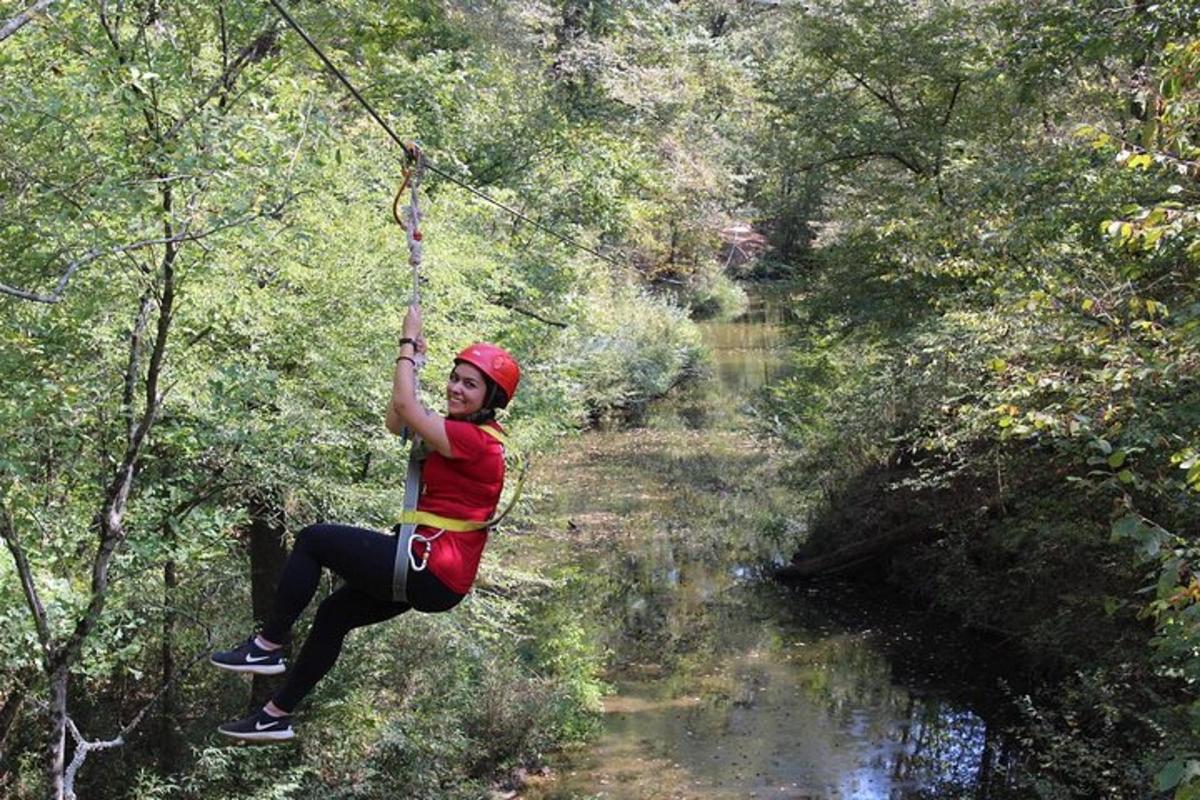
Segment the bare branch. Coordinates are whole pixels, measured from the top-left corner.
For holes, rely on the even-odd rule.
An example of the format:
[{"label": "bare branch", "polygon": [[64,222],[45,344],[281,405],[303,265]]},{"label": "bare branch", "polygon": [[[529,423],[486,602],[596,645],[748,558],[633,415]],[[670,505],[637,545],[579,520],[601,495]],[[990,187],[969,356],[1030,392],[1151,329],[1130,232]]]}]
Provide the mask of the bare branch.
[{"label": "bare branch", "polygon": [[173,230],[171,219],[174,208],[174,195],[171,184],[162,184],[161,189],[165,249],[158,269],[162,278],[162,291],[159,297],[155,336],[146,372],[144,410],[129,439],[121,463],[106,490],[104,504],[95,518],[99,541],[92,565],[91,596],[86,610],[78,620],[72,633],[55,655],[57,664],[66,665],[77,655],[86,639],[98,621],[106,603],[111,560],[126,535],[123,518],[134,482],[143,447],[161,409],[162,399],[158,389],[174,309],[176,265],[181,235],[187,234],[186,224],[177,234]]},{"label": "bare branch", "polygon": [[119,26],[119,19],[115,24],[109,21],[107,10],[107,4],[106,0],[100,0],[99,7],[99,19],[102,27],[115,53],[120,57],[121,51],[120,44],[117,33]]},{"label": "bare branch", "polygon": [[0,43],[8,38],[33,19],[33,17],[45,11],[56,0],[38,0],[33,5],[9,20],[0,28]]},{"label": "bare branch", "polygon": [[199,662],[206,659],[214,641],[210,629],[204,648],[196,653],[185,667],[179,671],[173,679],[165,682],[160,686],[152,698],[146,702],[129,723],[122,727],[116,736],[109,740],[86,740],[72,719],[68,715],[66,725],[75,744],[74,755],[64,774],[64,795],[67,800],[75,800],[74,785],[76,775],[91,752],[123,746],[128,738],[141,723],[147,713],[162,697],[165,693],[191,670]]},{"label": "bare branch", "polygon": [[310,94],[305,101],[301,108],[302,125],[301,132],[286,171],[286,179],[290,182],[296,164],[306,138],[312,108],[314,103]]},{"label": "bare branch", "polygon": [[185,229],[174,235],[144,240],[107,249],[93,248],[80,258],[68,265],[67,269],[60,278],[53,292],[49,294],[41,294],[0,283],[0,294],[4,294],[25,300],[50,304],[59,302],[70,280],[79,269],[103,257],[125,253],[158,245],[172,246],[180,243],[198,241],[221,231],[242,225],[263,217],[275,217],[296,195],[289,196],[276,206],[221,223],[201,232],[193,233]]},{"label": "bare branch", "polygon": [[882,103],[892,112],[901,130],[907,128],[906,113],[890,93],[890,89],[886,93],[879,90],[868,82],[865,77],[857,73],[847,65],[838,59],[830,51],[821,54],[831,63],[843,71],[856,83]]},{"label": "bare branch", "polygon": [[151,289],[146,289],[140,298],[139,307],[129,342],[129,356],[124,381],[123,398],[121,408],[126,421],[126,442],[131,441],[134,433],[134,420],[133,407],[135,398],[137,377],[140,373],[140,367],[144,333],[148,323],[148,317],[151,305]]},{"label": "bare branch", "polygon": [[951,95],[941,121],[942,128],[948,127],[952,114],[960,94],[960,92],[964,84],[964,79],[958,77],[955,81]]},{"label": "bare branch", "polygon": [[889,150],[877,150],[871,149],[851,153],[837,154],[815,161],[799,165],[796,170],[803,172],[839,162],[860,160],[864,161],[879,158],[884,158],[894,160],[916,175],[925,175],[924,170],[912,160],[897,152]]}]

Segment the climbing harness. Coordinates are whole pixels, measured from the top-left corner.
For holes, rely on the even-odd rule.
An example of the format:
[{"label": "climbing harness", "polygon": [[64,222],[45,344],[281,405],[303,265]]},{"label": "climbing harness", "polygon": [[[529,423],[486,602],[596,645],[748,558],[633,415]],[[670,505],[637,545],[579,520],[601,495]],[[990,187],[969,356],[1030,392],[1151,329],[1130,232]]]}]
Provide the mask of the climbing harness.
[{"label": "climbing harness", "polygon": [[[398,539],[393,571],[393,600],[400,602],[407,601],[407,584],[409,572],[422,572],[426,567],[435,542],[446,532],[488,532],[499,524],[511,511],[520,497],[527,473],[527,461],[517,453],[513,457],[519,471],[516,487],[512,496],[502,511],[485,521],[455,519],[415,509],[420,494],[423,463],[427,453],[417,440],[410,451],[408,470],[405,483],[404,504],[399,523],[395,528]],[[478,424],[478,428],[498,441],[507,454],[509,448],[506,436],[495,428]],[[429,536],[415,533],[418,526],[437,528],[436,532]],[[418,559],[413,550],[415,544],[423,544],[427,547],[423,558]]]},{"label": "climbing harness", "polygon": [[[514,456],[521,472],[513,496],[502,512],[485,521],[455,519],[416,509],[421,490],[423,465],[428,453],[424,442],[406,427],[402,434],[404,440],[411,440],[405,485],[403,510],[395,530],[398,540],[393,569],[393,600],[406,602],[408,574],[425,570],[435,541],[446,532],[485,532],[496,526],[511,510],[520,496],[526,474],[526,462],[519,456]],[[392,212],[394,219],[406,233],[412,277],[410,304],[415,305],[420,301],[420,269],[422,261],[422,247],[421,214],[418,190],[425,166],[424,156],[419,144],[407,141],[404,146],[408,161],[403,173],[403,179],[393,199]],[[494,438],[508,452],[507,440],[503,433],[487,425],[477,425],[479,429]],[[418,354],[414,363],[414,391],[419,391],[419,371],[424,363],[424,357]],[[514,393],[516,376],[508,375],[506,388],[509,396]],[[416,533],[418,526],[438,529],[431,537]],[[418,559],[412,549],[418,544],[425,544],[424,558]],[[407,188],[409,192],[409,204],[401,206]],[[460,355],[471,355],[470,348]]]}]

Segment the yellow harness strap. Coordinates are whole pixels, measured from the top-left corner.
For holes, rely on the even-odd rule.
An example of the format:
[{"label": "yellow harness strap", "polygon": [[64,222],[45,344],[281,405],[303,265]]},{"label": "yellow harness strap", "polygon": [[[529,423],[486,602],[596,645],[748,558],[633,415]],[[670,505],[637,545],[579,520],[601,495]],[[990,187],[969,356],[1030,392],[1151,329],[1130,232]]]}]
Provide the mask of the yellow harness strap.
[{"label": "yellow harness strap", "polygon": [[429,512],[413,510],[401,512],[399,523],[410,523],[456,532],[465,532],[485,529],[488,525],[488,521],[474,521],[457,519],[445,517]]},{"label": "yellow harness strap", "polygon": [[[495,524],[499,517],[484,521],[466,520],[450,518],[424,511],[414,510],[403,510],[398,521],[402,524],[408,523],[436,528],[444,531],[465,532],[485,530]],[[503,433],[489,426],[479,425],[478,428],[493,437],[503,446],[507,446],[507,440]]]},{"label": "yellow harness strap", "polygon": [[504,434],[495,428],[483,425],[479,425],[478,428],[491,436],[499,442],[503,446],[507,447],[507,440]]}]

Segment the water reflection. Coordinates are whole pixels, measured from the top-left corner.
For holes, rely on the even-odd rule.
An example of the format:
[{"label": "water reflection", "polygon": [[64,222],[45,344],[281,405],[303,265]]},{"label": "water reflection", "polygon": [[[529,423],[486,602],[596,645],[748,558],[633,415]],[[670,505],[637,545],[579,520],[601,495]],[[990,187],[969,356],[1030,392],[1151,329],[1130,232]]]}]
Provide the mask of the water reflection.
[{"label": "water reflection", "polygon": [[746,312],[735,320],[724,322],[709,322],[702,325],[705,341],[713,357],[718,385],[726,395],[746,398],[783,374],[783,358],[785,343],[782,326],[786,299],[753,296]]},{"label": "water reflection", "polygon": [[[857,607],[849,590],[821,593],[795,592],[758,578],[760,565],[778,554],[780,543],[762,535],[764,516],[779,516],[789,499],[774,492],[772,455],[733,424],[671,425],[665,412],[651,428],[595,434],[587,447],[549,468],[573,478],[560,484],[542,512],[559,531],[571,530],[571,580],[561,601],[593,620],[612,658],[610,679],[617,689],[605,702],[605,731],[599,741],[561,764],[559,780],[525,794],[531,800],[697,798],[850,798],[898,800],[1001,798],[1007,758],[999,740],[962,687],[972,684],[971,665],[960,659],[961,680],[919,657],[945,650],[944,631],[898,609]],[[708,324],[706,334],[714,348],[720,392],[742,398],[780,373],[781,342],[772,307],[759,305],[750,321]],[[561,554],[562,540],[544,545]]]},{"label": "water reflection", "polygon": [[[760,584],[730,584],[722,572],[689,564],[682,569],[653,567],[641,557],[624,560],[629,567],[603,576],[613,613],[609,645],[614,651],[616,694],[606,701],[606,731],[598,745],[576,761],[549,797],[659,798],[676,797],[886,798],[892,800],[935,798],[982,798],[1003,767],[986,722],[966,706],[936,694],[910,688],[896,678],[888,643],[905,639],[887,627],[861,631],[839,627],[819,606],[795,608],[800,619],[784,619],[769,612],[782,602],[805,603]],[[910,637],[905,646],[927,645]]]}]

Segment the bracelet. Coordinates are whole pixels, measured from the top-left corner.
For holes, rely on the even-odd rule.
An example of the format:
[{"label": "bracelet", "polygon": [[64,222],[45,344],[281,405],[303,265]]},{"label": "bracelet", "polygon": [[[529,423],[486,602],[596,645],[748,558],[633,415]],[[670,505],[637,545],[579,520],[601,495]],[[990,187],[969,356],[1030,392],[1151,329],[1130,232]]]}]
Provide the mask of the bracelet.
[{"label": "bracelet", "polygon": [[398,363],[402,360],[407,361],[414,366],[414,369],[417,365],[415,359],[409,356],[403,355],[399,355],[396,359],[396,363]]},{"label": "bracelet", "polygon": [[403,337],[398,340],[398,345],[402,346],[406,344],[412,345],[416,350],[416,342],[413,338]]}]

